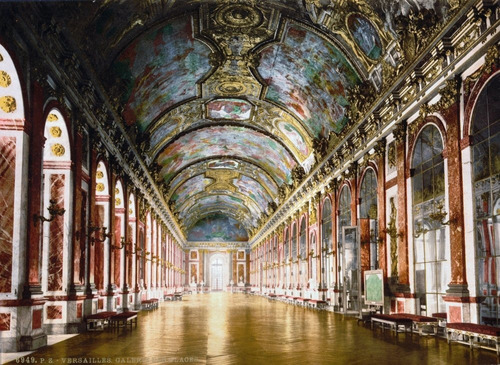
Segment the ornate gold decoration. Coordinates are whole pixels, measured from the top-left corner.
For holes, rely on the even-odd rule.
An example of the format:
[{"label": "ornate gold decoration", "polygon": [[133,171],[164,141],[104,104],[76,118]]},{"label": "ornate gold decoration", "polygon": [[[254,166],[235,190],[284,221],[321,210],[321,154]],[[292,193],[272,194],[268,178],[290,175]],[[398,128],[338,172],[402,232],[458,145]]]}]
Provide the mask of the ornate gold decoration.
[{"label": "ornate gold decoration", "polygon": [[120,192],[119,188],[115,188],[115,195],[119,195],[120,193]]},{"label": "ornate gold decoration", "polygon": [[401,48],[404,53],[404,58],[408,61],[415,59],[423,49],[433,38],[433,37],[440,28],[441,24],[436,13],[433,9],[427,9],[423,8],[416,12],[411,10],[407,16],[398,17],[396,21],[396,25],[401,37]]},{"label": "ornate gold decoration", "polygon": [[394,142],[391,142],[388,147],[388,155],[387,153],[388,159],[388,164],[390,168],[394,168],[396,165],[396,147]]},{"label": "ornate gold decoration", "polygon": [[115,204],[116,206],[120,206],[122,202],[121,203],[121,199],[117,197],[115,200]]},{"label": "ornate gold decoration", "polygon": [[96,178],[98,179],[102,179],[104,177],[104,173],[100,170],[99,169],[96,173]]},{"label": "ornate gold decoration", "polygon": [[4,71],[0,71],[0,87],[6,87],[10,86],[11,82],[11,78],[9,74],[8,73]]},{"label": "ornate gold decoration", "polygon": [[232,192],[237,192],[237,187],[233,185],[232,180],[240,177],[239,172],[227,169],[212,169],[205,172],[205,177],[210,178],[215,180],[215,182],[205,187],[205,191],[208,192],[216,190],[228,190]]},{"label": "ornate gold decoration", "polygon": [[355,122],[361,119],[374,101],[376,93],[374,88],[372,84],[368,81],[364,81],[363,83],[356,85],[349,89],[347,97],[349,104],[347,108],[347,116],[351,121]]},{"label": "ornate gold decoration", "polygon": [[397,212],[394,201],[394,197],[390,197],[390,205],[391,209],[390,218],[388,225],[386,229],[386,233],[390,236],[391,240],[390,244],[391,244],[390,250],[391,256],[391,276],[395,278],[398,274],[397,264],[398,260],[398,248],[397,239],[399,235],[397,231],[396,222]]},{"label": "ornate gold decoration", "polygon": [[217,12],[215,16],[216,20],[218,23],[228,27],[240,28],[259,27],[263,20],[263,15],[258,8],[253,7],[248,5],[240,4],[230,4],[230,5],[220,8]]},{"label": "ornate gold decoration", "polygon": [[65,153],[65,149],[63,145],[56,143],[51,146],[51,150],[53,154],[54,155],[59,157],[64,155]]},{"label": "ornate gold decoration", "polygon": [[360,14],[368,20],[376,30],[380,38],[384,50],[392,37],[386,30],[382,21],[373,10],[371,6],[364,0],[349,1],[319,0],[305,0],[306,8],[313,22],[320,25],[341,36],[368,70],[372,69],[376,61],[371,59],[365,54],[354,40],[348,26],[348,19],[351,14]]},{"label": "ornate gold decoration", "polygon": [[105,187],[103,183],[97,183],[96,186],[96,190],[99,192],[101,192],[105,190]]},{"label": "ornate gold decoration", "polygon": [[500,52],[499,47],[498,45],[494,45],[490,47],[489,47],[486,54],[485,59],[485,70],[486,74],[490,74],[492,71],[494,65],[498,66],[500,59]]},{"label": "ornate gold decoration", "polygon": [[304,168],[300,165],[296,165],[292,170],[292,173],[293,185],[295,188],[305,179],[306,175]]},{"label": "ornate gold decoration", "polygon": [[237,96],[245,94],[247,92],[247,88],[244,83],[237,81],[230,81],[226,82],[223,82],[215,86],[215,91],[223,95],[224,96]]},{"label": "ornate gold decoration", "polygon": [[129,208],[129,215],[132,215],[133,213],[133,209],[131,208]]},{"label": "ornate gold decoration", "polygon": [[393,132],[394,137],[397,142],[404,142],[406,137],[407,123],[404,121],[397,124],[395,129]]},{"label": "ornate gold decoration", "polygon": [[0,62],[4,60],[4,59],[1,53],[0,55]]},{"label": "ornate gold decoration", "polygon": [[61,128],[57,127],[51,127],[49,131],[50,131],[50,135],[55,138],[57,138],[61,137],[62,133],[62,132]]},{"label": "ornate gold decoration", "polygon": [[431,108],[432,111],[439,110],[447,109],[448,108],[457,102],[457,100],[459,93],[459,85],[458,80],[454,79],[446,81],[446,85],[439,93],[441,94],[441,98],[437,103],[432,105]]},{"label": "ornate gold decoration", "polygon": [[386,142],[385,138],[380,139],[382,140],[377,141],[377,142],[374,148],[374,155],[379,158],[381,158],[385,157],[386,147]]},{"label": "ornate gold decoration", "polygon": [[59,118],[58,118],[56,114],[50,113],[47,118],[48,123],[49,122],[53,122],[58,121]]},{"label": "ornate gold decoration", "polygon": [[4,97],[0,97],[0,107],[3,111],[7,113],[11,113],[15,111],[17,107],[15,98],[11,96],[2,96]]}]

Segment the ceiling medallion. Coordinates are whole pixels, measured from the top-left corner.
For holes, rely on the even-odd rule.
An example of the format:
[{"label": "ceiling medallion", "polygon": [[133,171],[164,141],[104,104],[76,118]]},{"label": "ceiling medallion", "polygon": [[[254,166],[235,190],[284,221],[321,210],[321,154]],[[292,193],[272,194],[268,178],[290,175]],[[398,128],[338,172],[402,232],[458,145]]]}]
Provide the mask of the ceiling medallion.
[{"label": "ceiling medallion", "polygon": [[242,95],[246,93],[247,89],[245,85],[241,82],[235,81],[227,81],[217,85],[216,86],[215,88],[218,93],[229,96],[232,95]]},{"label": "ceiling medallion", "polygon": [[224,7],[219,10],[216,15],[216,20],[219,24],[230,27],[246,28],[253,27],[258,27],[262,22],[263,18],[263,14],[259,10],[247,5],[239,4],[233,4]]}]

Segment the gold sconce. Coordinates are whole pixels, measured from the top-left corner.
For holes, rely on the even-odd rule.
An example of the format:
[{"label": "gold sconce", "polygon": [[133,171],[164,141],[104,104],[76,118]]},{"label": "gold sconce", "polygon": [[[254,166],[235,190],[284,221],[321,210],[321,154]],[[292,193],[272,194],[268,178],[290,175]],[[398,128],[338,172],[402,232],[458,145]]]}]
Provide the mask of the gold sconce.
[{"label": "gold sconce", "polygon": [[63,208],[58,208],[56,205],[56,200],[52,199],[50,199],[50,203],[49,207],[47,207],[48,212],[49,210],[50,218],[46,218],[37,214],[33,214],[33,219],[35,226],[39,219],[42,222],[50,222],[54,220],[57,216],[61,216],[65,214],[65,209]]},{"label": "gold sconce", "polygon": [[[88,227],[89,231],[89,237],[92,236],[90,239],[92,246],[96,243],[95,242],[101,243],[105,242],[106,238],[110,238],[112,237],[112,233],[106,233],[107,227],[91,226]],[[95,233],[99,231],[102,231],[102,238],[96,237],[95,238]]]}]

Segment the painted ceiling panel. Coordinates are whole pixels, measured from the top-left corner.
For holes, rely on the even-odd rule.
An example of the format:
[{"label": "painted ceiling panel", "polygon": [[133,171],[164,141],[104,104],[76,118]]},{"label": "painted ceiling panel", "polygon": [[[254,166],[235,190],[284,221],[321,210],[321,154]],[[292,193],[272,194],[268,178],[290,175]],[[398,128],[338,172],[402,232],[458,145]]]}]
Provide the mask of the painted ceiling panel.
[{"label": "painted ceiling panel", "polygon": [[233,242],[237,241],[242,242],[248,240],[248,235],[241,223],[230,217],[220,214],[214,214],[199,220],[189,231],[187,237],[188,241],[204,241]]},{"label": "painted ceiling panel", "polygon": [[170,20],[168,24],[158,29],[149,32],[140,37],[131,44],[119,55],[112,68],[117,76],[125,82],[126,90],[122,96],[122,101],[125,102],[124,115],[127,124],[137,123],[141,131],[145,130],[149,124],[171,106],[198,95],[197,82],[210,71],[209,59],[210,49],[203,43],[194,39],[191,16]]},{"label": "painted ceiling panel", "polygon": [[264,134],[251,129],[235,126],[217,126],[197,130],[182,136],[165,148],[158,157],[157,161],[162,168],[161,174],[167,183],[175,176],[176,172],[190,164],[202,159],[219,156],[240,156],[264,168],[280,185],[284,182],[291,183],[291,171],[297,164],[291,155],[279,142]]},{"label": "painted ceiling panel", "polygon": [[207,115],[209,118],[218,119],[241,120],[246,120],[250,118],[252,109],[252,105],[248,102],[244,100],[236,99],[218,99],[211,102],[207,104]]},{"label": "painted ceiling panel", "polygon": [[[262,212],[257,204],[253,199],[238,192],[231,192],[227,193],[223,192],[212,193],[200,192],[188,200],[178,208],[180,212],[186,212],[180,215],[187,219],[194,214],[196,215],[213,205],[220,207],[223,206],[232,207],[237,211],[247,212],[252,217],[252,221],[257,219]],[[244,210],[240,209],[242,205],[246,208]]]},{"label": "painted ceiling panel", "polygon": [[330,131],[340,132],[347,122],[344,112],[347,105],[346,90],[360,81],[358,75],[342,53],[331,43],[313,32],[298,24],[287,22],[282,42],[273,44],[262,51],[262,56],[258,70],[269,86],[266,95],[266,99],[278,103],[291,111],[300,119],[310,126],[315,136],[326,134]]},{"label": "painted ceiling panel", "polygon": [[302,155],[306,157],[311,153],[311,150],[307,144],[305,140],[303,135],[297,130],[297,128],[290,123],[283,121],[277,122],[277,127],[279,130],[293,146],[295,146]]},{"label": "painted ceiling panel", "polygon": [[247,196],[258,203],[261,211],[265,212],[267,208],[269,202],[273,200],[269,195],[257,181],[246,176],[241,176],[241,178],[234,181],[234,185],[238,188],[238,192]]},{"label": "painted ceiling panel", "polygon": [[382,43],[378,33],[374,26],[370,22],[370,21],[360,14],[351,14],[348,18],[348,27],[355,41],[365,54],[369,58],[376,60],[380,58],[382,51]]},{"label": "painted ceiling panel", "polygon": [[191,206],[182,210],[180,214],[181,219],[185,222],[188,229],[199,220],[197,217],[203,216],[206,211],[223,213],[226,212],[233,212],[234,218],[245,224],[246,227],[249,228],[255,225],[257,219],[252,213],[249,207],[245,204],[244,200],[233,196],[223,195],[207,195],[197,200],[192,206]]},{"label": "painted ceiling panel", "polygon": [[177,189],[176,189],[174,193],[171,197],[171,200],[175,201],[177,207],[185,203],[184,202],[198,193],[204,191],[206,187],[210,185],[213,181],[212,179],[206,178],[202,175],[198,175],[188,180]]}]

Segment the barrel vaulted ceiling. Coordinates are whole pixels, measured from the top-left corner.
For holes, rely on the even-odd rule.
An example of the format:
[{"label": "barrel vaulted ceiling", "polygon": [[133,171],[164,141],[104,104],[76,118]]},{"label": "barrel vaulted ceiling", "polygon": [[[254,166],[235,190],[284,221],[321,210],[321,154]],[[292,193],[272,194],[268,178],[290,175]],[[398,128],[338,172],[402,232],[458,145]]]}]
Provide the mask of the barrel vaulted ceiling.
[{"label": "barrel vaulted ceiling", "polygon": [[445,19],[453,1],[438,0],[388,1],[279,0],[211,1],[161,0],[127,1],[109,0],[100,3],[80,5],[84,13],[64,14],[65,4],[60,7],[62,16],[74,16],[67,26],[85,51],[141,152],[145,162],[154,175],[172,214],[177,218],[188,240],[205,240],[204,228],[218,224],[232,227],[236,234],[230,237],[215,235],[210,238],[245,241],[280,204],[279,193],[305,176],[321,159],[321,142],[349,127],[353,96],[362,86],[377,91],[382,66],[399,68],[404,59],[400,28],[413,14],[431,14],[436,22]]}]

